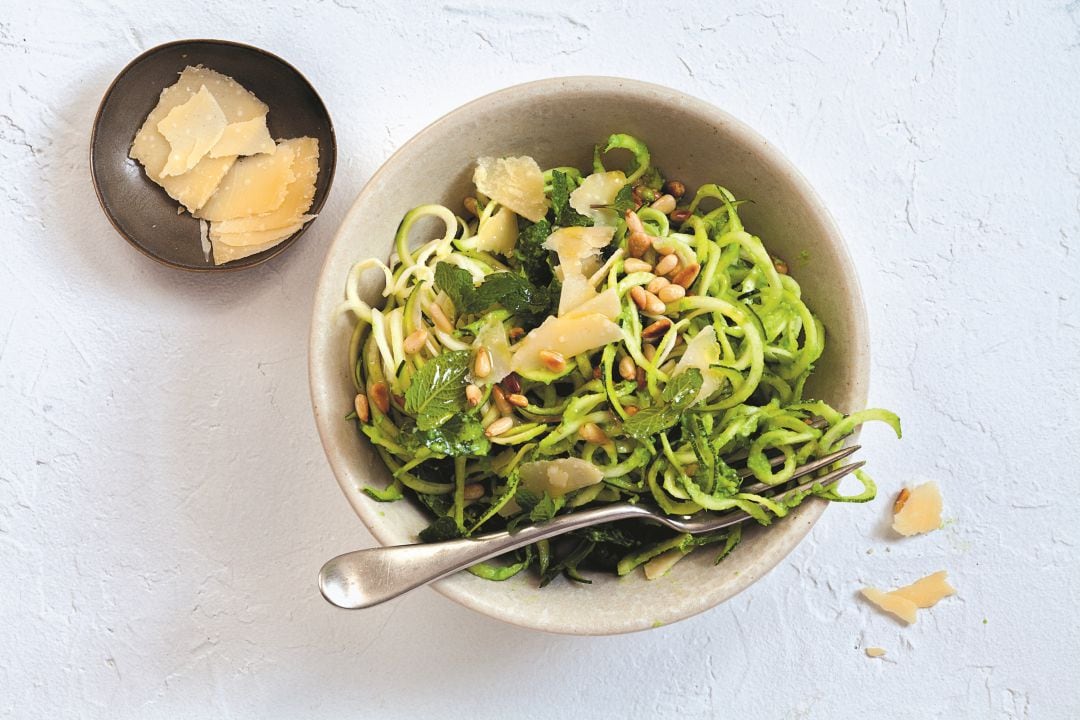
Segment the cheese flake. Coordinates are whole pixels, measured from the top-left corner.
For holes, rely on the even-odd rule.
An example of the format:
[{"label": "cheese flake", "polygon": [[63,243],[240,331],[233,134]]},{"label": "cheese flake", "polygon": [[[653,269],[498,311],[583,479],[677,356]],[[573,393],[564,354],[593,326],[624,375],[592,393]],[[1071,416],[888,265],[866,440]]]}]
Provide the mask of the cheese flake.
[{"label": "cheese flake", "polygon": [[275,151],[276,145],[268,130],[265,115],[248,120],[229,124],[224,129],[218,141],[210,150],[208,154],[212,158],[238,155],[245,156],[260,154],[270,154]]},{"label": "cheese flake", "polygon": [[940,570],[909,585],[887,592],[871,587],[864,588],[861,592],[866,598],[883,610],[892,614],[911,624],[916,622],[918,609],[924,609],[932,607],[943,598],[956,594],[956,590],[946,581],[947,573]]},{"label": "cheese flake", "polygon": [[482,157],[478,159],[473,179],[478,191],[507,208],[535,223],[543,218],[547,211],[547,202],[544,192],[544,184],[543,173],[534,159],[529,156],[496,158],[492,157]]},{"label": "cheese flake", "polygon": [[222,221],[271,212],[279,208],[285,200],[288,187],[296,178],[291,169],[295,154],[292,148],[283,143],[271,154],[256,155],[237,160],[210,199],[194,214],[198,217],[212,221]]},{"label": "cheese flake", "polygon": [[157,125],[157,129],[169,143],[170,149],[168,160],[161,172],[161,177],[182,175],[193,168],[219,140],[228,124],[224,114],[214,97],[203,84],[198,92],[186,102],[172,109]]},{"label": "cheese flake", "polygon": [[932,481],[902,492],[896,504],[892,528],[898,533],[907,536],[930,532],[941,527],[942,499],[939,485]]}]

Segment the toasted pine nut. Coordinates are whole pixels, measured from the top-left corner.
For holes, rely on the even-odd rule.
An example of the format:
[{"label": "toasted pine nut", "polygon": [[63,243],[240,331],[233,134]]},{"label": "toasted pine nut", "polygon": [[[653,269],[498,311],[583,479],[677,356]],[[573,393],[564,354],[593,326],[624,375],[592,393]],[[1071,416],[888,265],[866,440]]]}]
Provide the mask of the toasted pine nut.
[{"label": "toasted pine nut", "polygon": [[624,261],[624,271],[628,274],[638,272],[651,272],[653,268],[648,262],[635,258],[629,258]]},{"label": "toasted pine nut", "polygon": [[510,405],[520,408],[528,407],[529,401],[525,395],[515,393],[507,396],[506,398]]},{"label": "toasted pine nut", "polygon": [[618,365],[619,376],[626,380],[634,380],[636,376],[636,372],[637,368],[633,358],[628,355],[622,357]]},{"label": "toasted pine nut", "polygon": [[664,313],[666,309],[666,305],[657,295],[650,292],[646,292],[646,299],[647,301],[645,311],[650,314],[657,315]]},{"label": "toasted pine nut", "polygon": [[675,246],[673,243],[666,241],[657,241],[653,243],[653,247],[660,256],[667,256],[675,253]]},{"label": "toasted pine nut", "polygon": [[378,408],[384,414],[388,413],[390,408],[390,396],[387,384],[382,380],[371,385],[368,391],[368,398],[371,404]]},{"label": "toasted pine nut", "polygon": [[894,504],[893,510],[894,514],[899,513],[905,505],[911,493],[909,488],[904,487],[899,493]]},{"label": "toasted pine nut", "polygon": [[485,430],[485,435],[488,437],[495,437],[503,434],[513,427],[513,418],[507,416],[503,416],[492,422]]},{"label": "toasted pine nut", "polygon": [[639,217],[635,211],[631,210],[627,210],[625,214],[626,225],[629,233],[644,233],[644,227]]},{"label": "toasted pine nut", "polygon": [[632,300],[639,309],[643,309],[646,307],[647,303],[646,291],[640,286],[633,286],[630,290],[630,295]]},{"label": "toasted pine nut", "polygon": [[681,224],[686,222],[692,215],[691,210],[683,208],[684,209],[677,209],[670,214],[670,218],[673,223]]},{"label": "toasted pine nut", "polygon": [[660,318],[642,330],[642,337],[645,339],[654,339],[664,334],[671,326],[671,321],[667,318]]},{"label": "toasted pine nut", "polygon": [[665,255],[657,264],[655,270],[657,275],[667,275],[677,268],[679,260],[676,254]]},{"label": "toasted pine nut", "polygon": [[504,416],[513,414],[513,409],[510,403],[508,402],[506,394],[500,386],[494,385],[492,388],[492,397],[495,405],[499,413]]},{"label": "toasted pine nut", "polygon": [[545,350],[541,350],[538,354],[541,361],[548,369],[554,372],[561,372],[566,369],[566,361],[563,355],[555,351]]},{"label": "toasted pine nut", "polygon": [[676,199],[670,194],[663,194],[653,202],[650,207],[666,215],[676,209]]},{"label": "toasted pine nut", "polygon": [[782,275],[787,275],[789,272],[789,268],[786,262],[782,259],[777,257],[772,258],[774,266],[777,272]]},{"label": "toasted pine nut", "polygon": [[500,383],[503,390],[508,393],[521,393],[521,386],[519,378],[516,373],[512,372],[504,377]]},{"label": "toasted pine nut", "polygon": [[368,397],[362,393],[358,393],[355,397],[354,402],[355,411],[359,420],[363,423],[369,422],[370,417]]},{"label": "toasted pine nut", "polygon": [[652,238],[644,232],[631,232],[628,238],[628,250],[631,257],[636,258],[642,257],[652,245]]},{"label": "toasted pine nut", "polygon": [[424,329],[418,329],[409,334],[403,342],[403,349],[408,354],[414,354],[420,351],[428,340],[428,332]]},{"label": "toasted pine nut", "polygon": [[675,197],[673,198],[680,199],[685,194],[686,190],[685,184],[676,180],[668,180],[663,186],[663,191]]},{"label": "toasted pine nut", "polygon": [[627,405],[629,406],[624,406],[624,410],[627,415],[630,416],[636,415],[639,411],[639,409],[637,406]]},{"label": "toasted pine nut", "polygon": [[470,483],[465,485],[463,489],[464,499],[468,501],[471,501],[479,499],[485,494],[485,489],[481,483]]},{"label": "toasted pine nut", "polygon": [[697,277],[700,271],[700,265],[697,263],[692,263],[682,269],[672,277],[672,283],[682,286],[685,289],[689,289]]},{"label": "toasted pine nut", "polygon": [[608,442],[609,438],[597,424],[592,422],[584,423],[579,429],[578,433],[581,438],[587,442],[598,444],[604,444]]},{"label": "toasted pine nut", "polygon": [[672,284],[660,290],[657,297],[665,304],[669,304],[678,300],[684,297],[686,293],[686,289],[679,285]]},{"label": "toasted pine nut", "polygon": [[654,358],[657,352],[657,347],[649,343],[645,343],[643,346],[643,354],[646,359],[651,362]]},{"label": "toasted pine nut", "polygon": [[436,303],[431,303],[428,307],[429,315],[438,329],[446,333],[452,333],[454,329],[452,324],[440,306]]},{"label": "toasted pine nut", "polygon": [[468,196],[463,199],[463,205],[467,213],[468,213],[474,217],[479,217],[479,212],[478,203],[476,198],[472,196]]},{"label": "toasted pine nut", "polygon": [[473,365],[473,373],[476,378],[482,379],[490,375],[492,368],[492,360],[490,352],[481,345],[476,352]]},{"label": "toasted pine nut", "polygon": [[468,384],[465,389],[465,393],[467,401],[470,407],[474,407],[479,404],[482,398],[482,391],[476,384]]},{"label": "toasted pine nut", "polygon": [[671,284],[667,278],[661,277],[657,277],[647,285],[646,290],[651,293],[656,294],[665,287]]},{"label": "toasted pine nut", "polygon": [[512,327],[508,333],[509,339],[512,342],[519,340],[521,338],[526,334],[523,328],[519,327]]}]

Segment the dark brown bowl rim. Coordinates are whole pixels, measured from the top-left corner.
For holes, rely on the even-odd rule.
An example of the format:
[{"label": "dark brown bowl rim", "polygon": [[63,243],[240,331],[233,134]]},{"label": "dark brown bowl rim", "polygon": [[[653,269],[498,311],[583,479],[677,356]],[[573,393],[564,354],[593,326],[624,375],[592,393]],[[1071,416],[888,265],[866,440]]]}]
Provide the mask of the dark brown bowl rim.
[{"label": "dark brown bowl rim", "polygon": [[316,216],[325,204],[335,177],[337,154],[337,140],[332,118],[325,103],[309,79],[293,65],[275,54],[256,46],[229,40],[205,38],[189,38],[168,42],[149,48],[127,63],[113,79],[103,94],[94,117],[89,144],[89,165],[92,183],[96,196],[104,214],[116,232],[143,255],[165,266],[194,273],[233,272],[258,266],[282,253],[294,244],[313,224],[315,220],[310,221],[286,241],[255,256],[255,260],[247,264],[204,267],[192,267],[173,262],[150,251],[118,225],[103,196],[94,161],[98,132],[103,111],[118,82],[134,67],[152,55],[175,46],[199,43],[220,45],[252,51],[282,63],[299,77],[311,90],[326,117],[331,144],[331,152],[325,191],[309,212]]}]

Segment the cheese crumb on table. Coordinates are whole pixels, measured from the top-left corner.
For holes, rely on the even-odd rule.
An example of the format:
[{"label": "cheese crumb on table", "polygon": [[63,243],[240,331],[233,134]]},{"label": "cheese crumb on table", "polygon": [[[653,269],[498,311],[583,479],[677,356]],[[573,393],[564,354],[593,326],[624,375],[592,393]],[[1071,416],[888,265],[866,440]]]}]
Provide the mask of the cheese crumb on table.
[{"label": "cheese crumb on table", "polygon": [[886,655],[886,649],[879,647],[867,647],[865,650],[866,655],[872,658],[877,658],[882,657]]},{"label": "cheese crumb on table", "polygon": [[861,592],[872,603],[910,624],[914,624],[917,619],[917,610],[931,607],[945,597],[956,594],[956,590],[946,581],[947,572],[939,571],[908,585],[889,592],[871,587],[863,588]]},{"label": "cheese crumb on table", "polygon": [[930,532],[941,527],[942,498],[938,484],[932,481],[911,489],[905,488],[900,494],[894,507],[893,529],[900,534],[906,536]]}]

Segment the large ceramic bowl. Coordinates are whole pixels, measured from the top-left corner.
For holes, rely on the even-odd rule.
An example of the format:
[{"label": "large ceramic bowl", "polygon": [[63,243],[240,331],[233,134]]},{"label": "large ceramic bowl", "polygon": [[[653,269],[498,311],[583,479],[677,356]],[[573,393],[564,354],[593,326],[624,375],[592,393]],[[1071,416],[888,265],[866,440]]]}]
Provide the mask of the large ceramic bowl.
[{"label": "large ceramic bowl", "polygon": [[[772,145],[746,125],[709,104],[667,88],[624,79],[577,77],[545,80],[517,86],[474,100],[433,123],[400,148],[369,181],[348,213],[328,253],[316,293],[310,345],[310,381],[315,416],[325,451],[342,490],[367,528],[384,545],[412,543],[428,521],[417,507],[406,501],[379,504],[360,492],[363,485],[386,485],[389,477],[378,455],[347,417],[354,399],[347,354],[353,319],[335,314],[351,264],[366,257],[388,258],[395,230],[405,211],[424,203],[439,202],[455,208],[470,191],[474,161],[481,155],[532,155],[542,167],[565,165],[590,167],[592,146],[614,132],[627,132],[646,141],[658,166],[671,178],[681,179],[690,187],[718,181],[739,197],[756,201],[739,209],[747,230],[762,237],[771,251],[787,259],[808,303],[827,328],[827,346],[807,392],[849,413],[864,407],[868,382],[868,334],[863,302],[853,266],[832,218],[805,179]],[[532,576],[523,573],[505,582],[491,582],[463,572],[434,584],[436,590],[467,607],[518,626],[569,634],[609,634],[640,630],[671,623],[709,609],[747,588],[775,566],[805,537],[826,506],[815,499],[767,529],[752,528],[736,551],[717,567],[708,551],[691,555],[660,580],[646,581],[639,572],[623,578],[594,574],[591,586],[559,581],[539,590]],[[381,281],[374,273],[365,300],[374,303],[380,295]],[[343,538],[340,551],[355,549]]]}]

